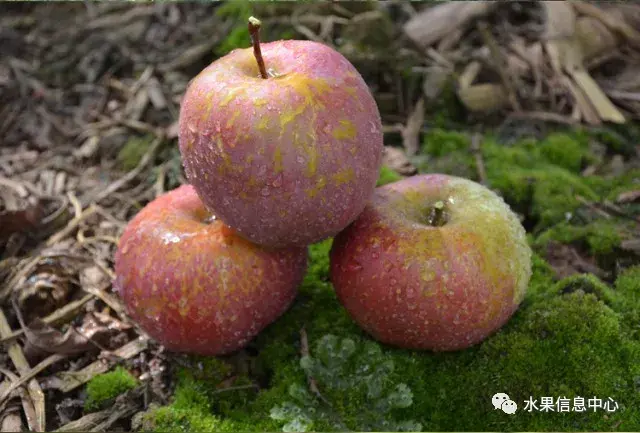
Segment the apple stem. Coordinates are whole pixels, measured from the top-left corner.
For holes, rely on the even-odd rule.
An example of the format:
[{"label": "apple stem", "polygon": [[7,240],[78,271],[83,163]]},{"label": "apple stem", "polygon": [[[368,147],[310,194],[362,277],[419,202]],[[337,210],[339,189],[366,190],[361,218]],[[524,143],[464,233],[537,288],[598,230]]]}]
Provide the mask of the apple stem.
[{"label": "apple stem", "polygon": [[435,203],[431,209],[429,217],[429,223],[431,226],[438,227],[445,225],[447,221],[447,218],[444,207],[444,202],[439,201]]},{"label": "apple stem", "polygon": [[260,40],[259,33],[261,25],[261,21],[256,18],[252,16],[248,20],[248,28],[252,43],[256,60],[259,68],[260,74],[263,79],[267,79],[268,77],[264,61],[262,55],[260,45]]}]

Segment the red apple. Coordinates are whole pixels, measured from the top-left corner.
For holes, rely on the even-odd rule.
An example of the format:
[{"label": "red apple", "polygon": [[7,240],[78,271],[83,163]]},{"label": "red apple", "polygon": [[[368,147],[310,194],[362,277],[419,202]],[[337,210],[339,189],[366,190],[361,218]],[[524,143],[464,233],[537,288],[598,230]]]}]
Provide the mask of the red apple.
[{"label": "red apple", "polygon": [[122,298],[131,317],[149,334],[170,350],[209,355],[226,354],[244,346],[264,328],[282,314],[292,302],[306,269],[307,248],[270,249],[253,244],[238,235],[220,221],[214,219],[204,207],[192,186],[182,186],[150,202],[127,226],[121,238],[115,257],[116,280],[114,286]]},{"label": "red apple", "polygon": [[261,50],[269,77],[262,79],[252,48],[238,49],[212,63],[192,81],[183,99],[180,114],[179,144],[187,177],[209,209],[228,225],[253,242],[269,246],[306,245],[334,235],[356,218],[373,192],[381,163],[383,141],[380,115],[375,102],[365,82],[351,63],[334,49],[316,42],[290,40],[262,44]]},{"label": "red apple", "polygon": [[389,344],[406,348],[445,351],[463,349],[481,341],[506,323],[523,299],[531,273],[531,251],[527,243],[524,230],[517,217],[503,200],[490,190],[470,180],[445,175],[433,174],[412,177],[378,188],[371,201],[357,220],[336,237],[331,252],[331,278],[339,299],[356,322],[376,339]]}]

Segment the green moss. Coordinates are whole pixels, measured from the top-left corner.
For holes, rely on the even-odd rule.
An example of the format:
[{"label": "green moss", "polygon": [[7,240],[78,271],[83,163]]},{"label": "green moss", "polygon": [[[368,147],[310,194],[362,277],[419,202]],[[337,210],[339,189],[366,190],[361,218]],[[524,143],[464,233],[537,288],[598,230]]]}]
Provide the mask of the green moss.
[{"label": "green moss", "polygon": [[[605,221],[586,217],[577,196],[596,201],[609,197],[612,187],[630,190],[636,177],[627,173],[619,178],[581,177],[580,170],[591,159],[584,134],[554,135],[542,141],[525,140],[506,147],[488,137],[482,144],[482,155],[490,185],[501,193],[512,207],[528,216],[524,223],[532,227],[527,240],[539,252],[531,257],[533,272],[525,299],[508,323],[478,346],[454,353],[436,353],[400,350],[374,342],[351,319],[339,302],[330,281],[329,262],[330,240],[309,246],[309,268],[296,300],[288,312],[261,333],[252,344],[257,351],[250,376],[240,374],[239,383],[260,384],[261,390],[247,389],[218,393],[221,381],[234,374],[224,365],[201,357],[176,375],[178,384],[172,403],[147,415],[158,431],[189,431],[372,430],[483,431],[490,430],[513,431],[640,430],[640,415],[634,410],[640,402],[640,265],[623,271],[612,286],[591,275],[577,275],[557,281],[552,267],[541,256],[548,241],[574,244],[599,257],[615,255],[625,230],[620,220]],[[523,407],[530,396],[540,402],[542,397],[614,398],[620,407],[616,412],[558,413],[528,412]],[[443,158],[470,158],[469,143],[463,134],[434,132],[424,145],[430,153],[429,170]],[[492,408],[491,395],[505,391],[518,405],[518,413],[512,417]],[[308,376],[314,376],[321,397],[309,387]],[[309,356],[303,354],[303,335],[308,343]]]},{"label": "green moss", "polygon": [[560,281],[552,288],[551,293],[563,294],[572,293],[580,291],[584,293],[592,294],[608,305],[612,305],[616,303],[617,295],[608,285],[592,274],[577,274],[567,277]]},{"label": "green moss", "polygon": [[536,246],[544,248],[551,241],[555,241],[563,243],[571,243],[586,249],[594,256],[613,254],[615,248],[620,245],[622,238],[621,233],[623,229],[629,223],[618,220],[606,220],[596,220],[586,225],[579,226],[564,222],[555,225],[541,234],[536,241]]},{"label": "green moss", "polygon": [[[578,170],[581,161],[585,154],[584,145],[563,135],[550,136],[540,146],[535,141],[526,140],[512,147],[507,147],[490,140],[485,141],[482,147],[487,176],[491,187],[498,189],[509,203],[518,211],[529,215],[537,221],[536,229],[542,229],[564,220],[582,204],[577,196],[587,200],[597,200],[599,195],[593,186],[602,187],[598,182],[590,183],[567,167]],[[553,150],[559,146],[565,146],[566,150]],[[574,145],[568,145],[569,141]]]},{"label": "green moss", "polygon": [[465,134],[453,131],[448,131],[437,128],[425,135],[423,143],[423,152],[425,152],[432,156],[439,157],[456,151],[468,149],[470,144],[469,137]]},{"label": "green moss", "polygon": [[384,165],[381,165],[379,177],[376,186],[380,186],[397,181],[403,178],[403,177],[390,168]]},{"label": "green moss", "polygon": [[129,139],[120,150],[117,156],[117,160],[123,170],[129,171],[136,167],[140,162],[145,153],[148,151],[151,144],[154,139],[153,135],[146,135],[144,136],[134,136]]},{"label": "green moss", "polygon": [[587,147],[587,143],[574,136],[570,136],[567,134],[551,134],[545,140],[540,143],[539,152],[541,157],[550,163],[564,168],[572,172],[578,172],[581,168],[585,155]]},{"label": "green moss", "polygon": [[546,261],[540,256],[534,252],[532,255],[532,274],[524,303],[528,303],[533,302],[548,292],[554,286],[554,271]]},{"label": "green moss", "polygon": [[627,300],[629,308],[636,308],[640,309],[640,265],[626,269],[617,279],[615,286],[617,292]]},{"label": "green moss", "polygon": [[112,371],[95,377],[89,381],[86,388],[87,394],[87,398],[85,404],[86,411],[95,411],[103,408],[119,395],[137,386],[138,382],[127,370],[121,367],[118,367]]}]

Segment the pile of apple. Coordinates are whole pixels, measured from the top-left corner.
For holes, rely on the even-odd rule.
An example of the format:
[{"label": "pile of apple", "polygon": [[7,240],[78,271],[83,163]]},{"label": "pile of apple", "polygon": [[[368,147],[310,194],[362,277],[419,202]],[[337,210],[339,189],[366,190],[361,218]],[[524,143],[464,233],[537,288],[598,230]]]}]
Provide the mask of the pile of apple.
[{"label": "pile of apple", "polygon": [[279,41],[260,45],[258,20],[248,20],[254,48],[238,49],[210,64],[190,83],[181,105],[179,146],[189,184],[158,197],[137,214],[123,233],[115,258],[116,280],[114,284],[130,315],[147,333],[171,350],[210,355],[228,354],[244,346],[290,307],[307,267],[307,245],[335,236],[330,256],[332,281],[339,299],[355,321],[376,340],[401,347],[436,350],[458,350],[481,341],[503,325],[522,302],[530,275],[530,253],[520,221],[495,193],[472,181],[440,174],[416,176],[376,189],[383,148],[382,126],[377,106],[364,80],[350,62],[330,47],[311,41]]}]

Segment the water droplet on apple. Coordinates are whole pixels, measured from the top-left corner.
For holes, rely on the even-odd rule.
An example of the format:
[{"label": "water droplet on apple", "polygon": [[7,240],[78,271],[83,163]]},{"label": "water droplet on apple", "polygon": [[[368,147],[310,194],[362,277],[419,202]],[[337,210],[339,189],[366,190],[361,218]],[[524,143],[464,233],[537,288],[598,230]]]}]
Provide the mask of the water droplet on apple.
[{"label": "water droplet on apple", "polygon": [[215,129],[217,133],[218,131],[218,134],[221,130],[220,122],[218,122],[220,121],[216,122]]},{"label": "water droplet on apple", "polygon": [[170,232],[165,232],[162,236],[163,243],[166,245],[172,243],[177,243],[181,241],[180,237],[175,234]]},{"label": "water droplet on apple", "polygon": [[374,259],[378,259],[379,257],[379,253],[377,252],[373,252],[372,254],[372,258]]},{"label": "water droplet on apple", "polygon": [[268,188],[269,187],[264,187],[261,191],[261,195],[267,197],[265,196],[269,196],[270,192]]},{"label": "water droplet on apple", "polygon": [[296,161],[301,164],[303,164],[305,162],[305,158],[299,155],[299,156],[296,157]]},{"label": "water droplet on apple", "polygon": [[259,167],[257,174],[260,176],[264,175],[266,173],[267,169],[268,168],[264,165],[263,165]]},{"label": "water droplet on apple", "polygon": [[390,280],[390,284],[392,285],[396,285],[398,283],[397,279],[393,278],[391,279]]}]

